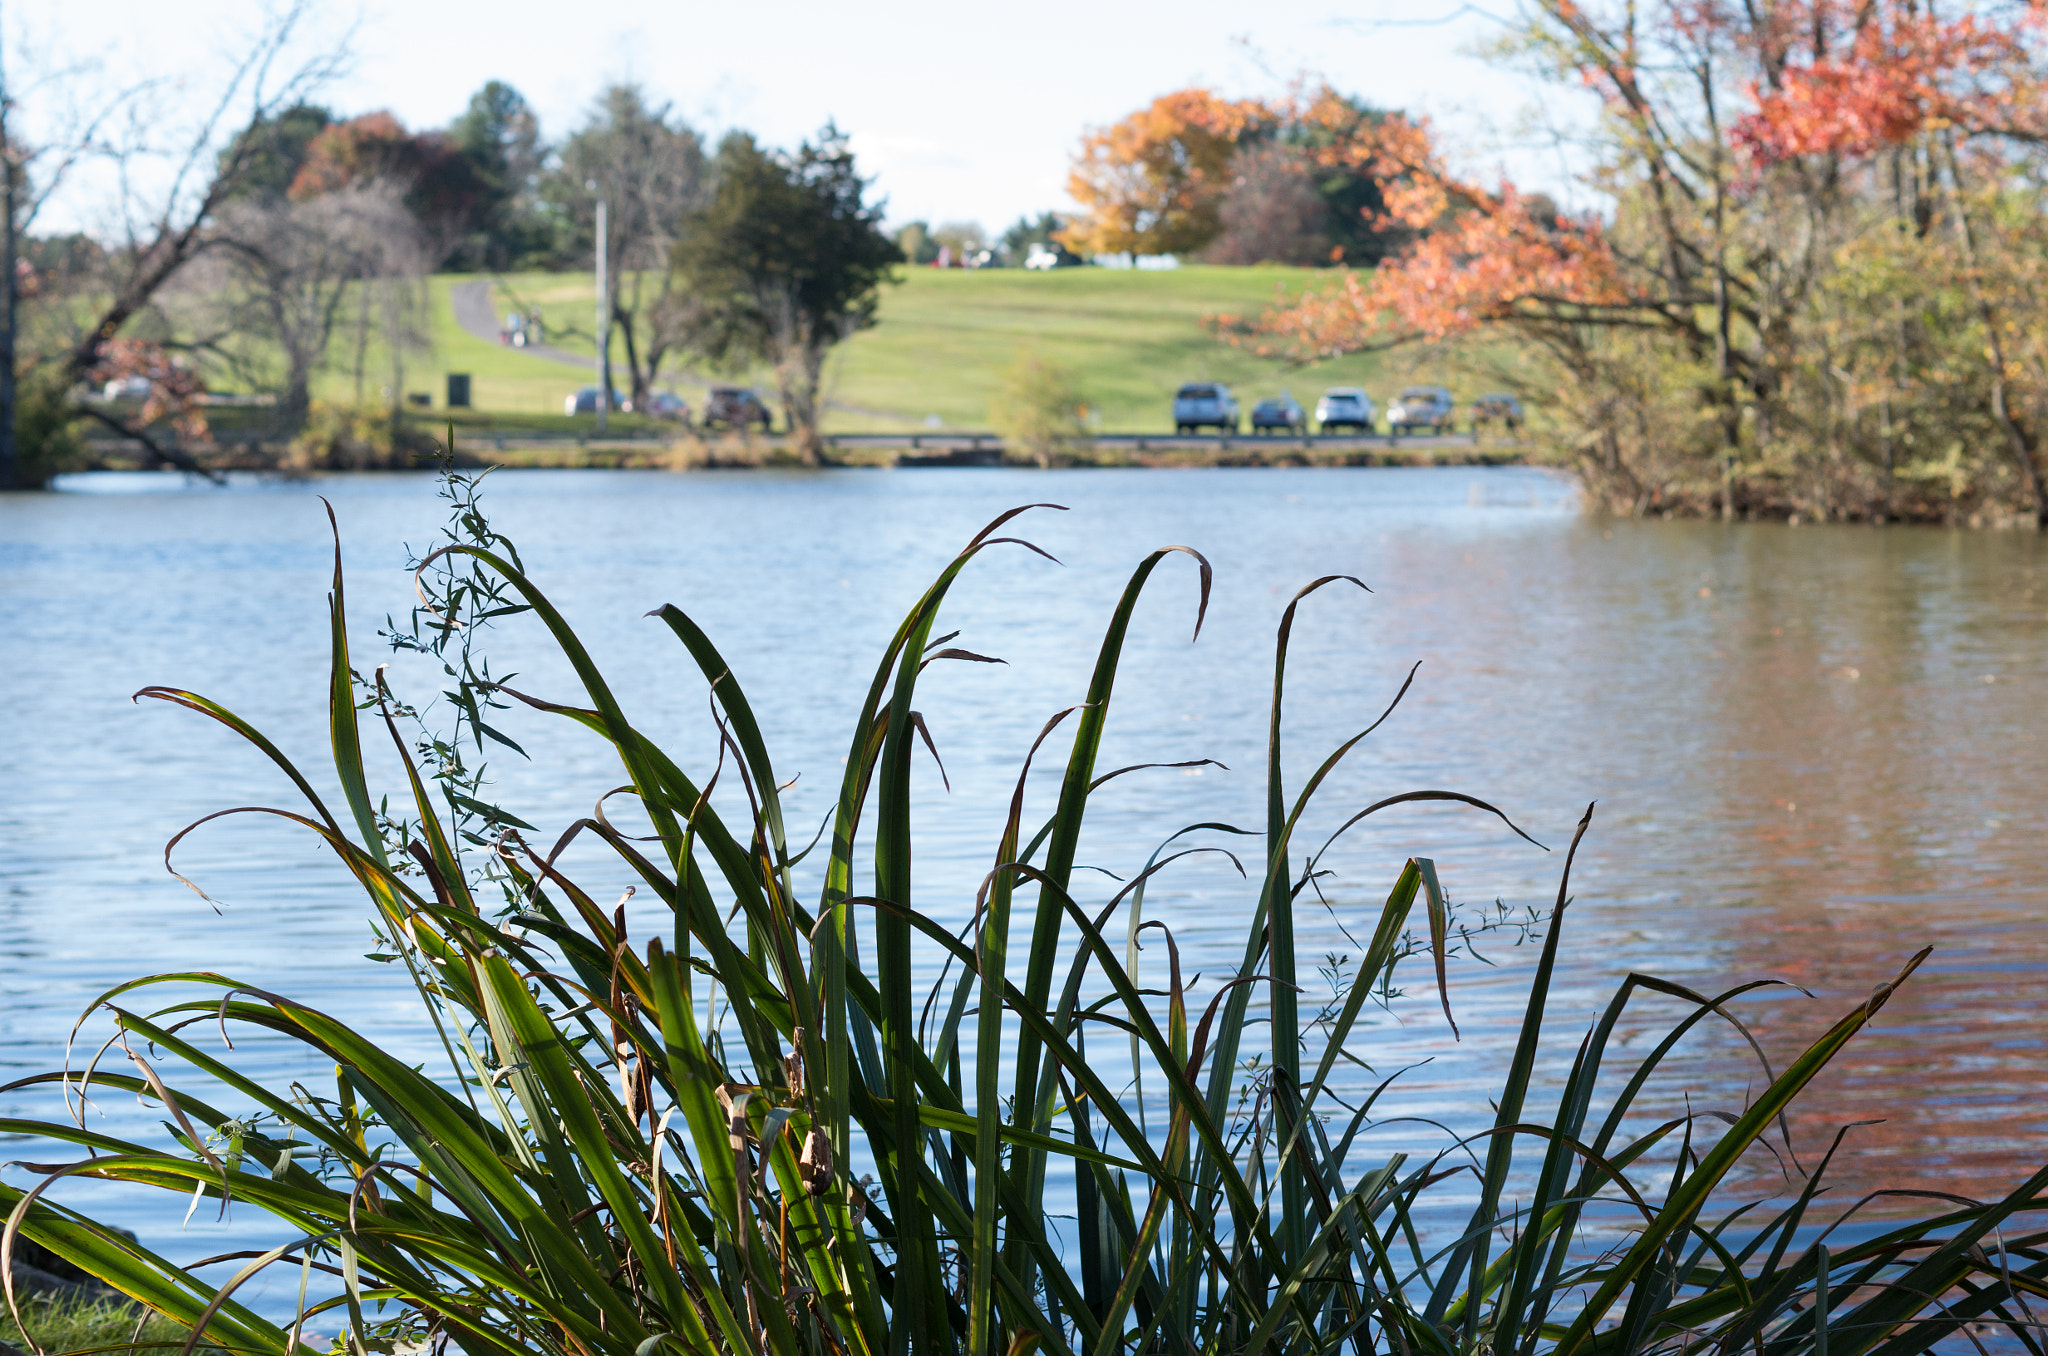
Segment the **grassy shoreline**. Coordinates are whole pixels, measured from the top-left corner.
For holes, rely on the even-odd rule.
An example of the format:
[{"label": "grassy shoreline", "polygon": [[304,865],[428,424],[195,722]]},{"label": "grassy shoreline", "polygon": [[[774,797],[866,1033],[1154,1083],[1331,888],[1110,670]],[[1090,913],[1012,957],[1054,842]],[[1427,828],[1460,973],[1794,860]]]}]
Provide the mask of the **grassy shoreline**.
[{"label": "grassy shoreline", "polygon": [[[501,466],[529,469],[623,469],[689,471],[769,468],[801,465],[783,437],[704,436],[592,438],[493,437],[456,432],[457,464],[470,467]],[[1109,444],[1059,460],[1059,467],[1191,469],[1219,467],[1284,467],[1489,466],[1534,464],[1525,445],[1326,447],[1283,441],[1234,440],[1228,447],[1198,447],[1164,437],[1141,445]],[[982,456],[948,461],[946,451],[922,448],[906,435],[888,442],[828,448],[831,465],[846,468],[901,469],[976,468],[1039,469],[1035,461],[1003,452],[997,439],[984,439]],[[342,467],[296,465],[284,446],[240,444],[199,455],[199,464],[209,471],[290,472],[409,469],[403,460]],[[129,471],[152,469],[144,450],[109,442],[97,444],[79,471]]]}]

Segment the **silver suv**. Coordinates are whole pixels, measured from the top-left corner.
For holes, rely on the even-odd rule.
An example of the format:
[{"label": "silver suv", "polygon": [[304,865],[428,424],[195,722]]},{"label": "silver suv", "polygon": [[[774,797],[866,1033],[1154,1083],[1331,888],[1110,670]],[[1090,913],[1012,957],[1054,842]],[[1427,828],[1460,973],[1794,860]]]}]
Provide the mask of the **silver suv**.
[{"label": "silver suv", "polygon": [[1390,403],[1387,414],[1390,436],[1427,431],[1433,434],[1452,432],[1454,405],[1449,389],[1439,386],[1415,386],[1404,389],[1398,398]]},{"label": "silver suv", "polygon": [[1219,383],[1203,382],[1184,385],[1177,393],[1173,406],[1176,433],[1187,433],[1203,427],[1213,427],[1220,432],[1237,432],[1240,428],[1240,414],[1238,402],[1227,387]]}]

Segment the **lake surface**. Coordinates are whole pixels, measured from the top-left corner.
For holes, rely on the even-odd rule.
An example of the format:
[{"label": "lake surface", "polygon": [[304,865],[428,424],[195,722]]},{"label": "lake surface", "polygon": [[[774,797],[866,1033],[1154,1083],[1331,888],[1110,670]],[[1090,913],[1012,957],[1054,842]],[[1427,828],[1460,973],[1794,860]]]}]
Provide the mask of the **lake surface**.
[{"label": "lake surface", "polygon": [[[647,609],[674,601],[719,642],[759,714],[804,838],[831,802],[856,709],[883,643],[931,576],[987,519],[1015,504],[1054,500],[1013,526],[1063,563],[1005,547],[970,566],[941,621],[962,645],[1008,664],[935,666],[919,695],[952,785],[918,764],[917,904],[953,922],[967,919],[1024,751],[1048,715],[1081,699],[1102,627],[1132,566],[1155,545],[1196,546],[1216,567],[1208,624],[1192,646],[1196,572],[1182,557],[1161,566],[1137,614],[1101,766],[1208,757],[1229,766],[1133,774],[1102,791],[1081,860],[1126,875],[1185,823],[1262,823],[1264,738],[1275,625],[1289,596],[1317,575],[1354,574],[1374,590],[1325,588],[1301,609],[1289,671],[1286,759],[1292,785],[1377,714],[1420,660],[1410,698],[1328,786],[1314,842],[1361,804],[1411,787],[1450,787],[1492,800],[1556,853],[1540,852],[1473,811],[1424,806],[1384,814],[1332,856],[1331,912],[1305,922],[1304,957],[1342,950],[1410,854],[1432,856],[1461,905],[1548,906],[1571,829],[1588,801],[1600,802],[1574,881],[1546,1070],[1553,1074],[1623,975],[1643,969],[1710,992],[1756,977],[1796,982],[1743,1001],[1777,1065],[1926,946],[1934,956],[1809,1096],[1793,1130],[1802,1155],[1859,1119],[1838,1163],[1839,1197],[1882,1185],[1993,1193],[2048,1157],[2048,550],[2036,535],[1587,519],[1563,481],[1527,468],[1059,472],[496,473],[485,502],[606,669],[629,712],[701,773],[715,757],[702,678]],[[411,603],[405,548],[431,545],[443,516],[430,476],[369,476],[214,487],[141,474],[73,478],[56,495],[0,497],[0,646],[9,697],[0,727],[0,1082],[58,1065],[71,1024],[94,995],[139,973],[215,968],[331,1010],[402,1045],[418,1038],[403,975],[370,963],[366,908],[313,839],[276,821],[226,819],[187,839],[177,859],[219,911],[163,871],[164,840],[203,813],[233,805],[291,805],[291,787],[262,759],[198,716],[128,695],[152,682],[199,690],[247,716],[312,771],[324,763],[328,496],[342,525],[358,669],[387,659],[374,632]],[[1418,1063],[1389,1112],[1473,1125],[1513,1043],[1532,951],[1492,937],[1452,974],[1461,1041],[1425,1001],[1399,1007],[1367,1040],[1381,1068]],[[622,779],[594,740],[537,713],[507,713],[504,725],[535,757],[494,764],[502,801],[552,837]],[[1187,968],[1218,977],[1236,964],[1255,890],[1211,856],[1160,877],[1146,909],[1172,924]],[[1667,1105],[1734,1106],[1763,1080],[1737,1038],[1704,1028],[1657,1094]],[[257,1221],[195,1221],[184,1239],[163,1199],[99,1188],[80,1199],[178,1257],[203,1256]],[[568,670],[523,618],[491,634],[493,667],[538,695],[573,698]],[[425,703],[440,675],[403,658],[391,670],[400,695]],[[109,1133],[148,1135],[152,1117],[114,1098],[99,1107]],[[1649,1001],[1623,1038],[1646,1045],[1681,1009]],[[54,1092],[0,1096],[0,1115],[62,1115]],[[283,1072],[288,1052],[238,1041],[247,1068]],[[1051,809],[1058,753],[1032,783],[1032,817]],[[602,865],[591,893],[629,883]]]}]

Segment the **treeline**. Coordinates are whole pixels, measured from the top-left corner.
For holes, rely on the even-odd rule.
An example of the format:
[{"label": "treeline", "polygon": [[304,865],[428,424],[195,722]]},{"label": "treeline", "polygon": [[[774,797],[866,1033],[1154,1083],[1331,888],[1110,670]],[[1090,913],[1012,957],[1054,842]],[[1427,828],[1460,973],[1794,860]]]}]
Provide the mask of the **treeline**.
[{"label": "treeline", "polygon": [[499,271],[588,267],[595,249],[595,201],[613,197],[612,215],[629,219],[620,234],[636,238],[636,215],[674,222],[701,199],[709,153],[698,133],[637,84],[617,83],[600,93],[582,125],[555,143],[544,139],[539,119],[518,89],[493,80],[473,94],[464,112],[445,128],[410,130],[388,110],[346,117],[316,102],[296,104],[250,126],[220,155],[224,165],[246,156],[249,162],[230,197],[233,201],[268,203],[311,201],[364,184],[395,184],[401,204],[424,232],[430,263],[436,270]]},{"label": "treeline", "polygon": [[[1073,221],[1067,214],[1049,211],[1022,216],[1001,234],[992,234],[976,221],[952,221],[933,226],[925,220],[910,221],[898,230],[895,240],[910,264],[958,267],[1072,267],[1087,262],[1066,245],[1062,237]],[[1033,264],[1034,256],[1044,255],[1045,263]]]},{"label": "treeline", "polygon": [[[1410,350],[1412,367],[1520,392],[1537,407],[1540,446],[1579,473],[1594,502],[1615,512],[2029,525],[2048,523],[2043,444],[2048,427],[2048,65],[2033,7],[1994,4],[1946,18],[1908,0],[1790,0],[1765,10],[1538,0],[1496,50],[1568,86],[1597,92],[1602,109],[1582,148],[1593,211],[1568,216],[1546,198],[1455,174],[1422,124],[1357,108],[1326,90],[1279,104],[1229,103],[1201,90],[1181,91],[1088,140],[1075,160],[1074,192],[1091,210],[1067,235],[1080,247],[1215,251],[1239,219],[1286,220],[1251,188],[1262,157],[1294,155],[1309,178],[1348,171],[1375,193],[1356,213],[1383,252],[1375,267],[1259,317],[1214,317],[1222,338],[1303,363],[1366,350]],[[1298,185],[1300,238],[1326,218]]]},{"label": "treeline", "polygon": [[[631,400],[643,402],[664,370],[689,356],[717,368],[770,368],[799,451],[818,455],[819,380],[826,351],[875,319],[877,289],[904,255],[886,233],[843,134],[831,124],[791,151],[761,145],[746,131],[727,132],[715,147],[636,84],[605,88],[580,127],[549,144],[529,104],[511,85],[492,81],[446,129],[410,130],[388,111],[345,117],[307,97],[258,102],[240,128],[205,153],[212,172],[190,200],[170,199],[150,236],[115,243],[18,231],[15,307],[0,322],[0,376],[19,376],[19,394],[0,383],[2,426],[16,436],[0,453],[0,480],[40,484],[79,456],[79,431],[96,423],[138,440],[159,461],[192,467],[189,447],[208,438],[202,374],[275,399],[269,435],[316,440],[315,464],[340,464],[371,440],[374,455],[403,465],[401,405],[407,363],[429,347],[427,276],[437,272],[589,268],[604,221],[611,334],[620,340]],[[354,375],[352,407],[316,411],[315,378],[337,370]],[[365,421],[364,412],[382,401],[386,416]]]}]

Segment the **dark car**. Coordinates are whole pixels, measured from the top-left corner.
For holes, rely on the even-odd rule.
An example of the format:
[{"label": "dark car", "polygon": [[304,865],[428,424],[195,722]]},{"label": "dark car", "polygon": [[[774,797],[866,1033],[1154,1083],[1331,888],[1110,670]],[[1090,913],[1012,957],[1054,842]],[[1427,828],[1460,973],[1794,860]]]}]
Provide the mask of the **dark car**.
[{"label": "dark car", "polygon": [[1253,410],[1250,421],[1252,432],[1257,433],[1278,430],[1294,433],[1305,432],[1306,416],[1302,407],[1289,393],[1283,391],[1279,397],[1261,402]]},{"label": "dark car", "polygon": [[1477,398],[1471,404],[1471,418],[1475,431],[1498,421],[1509,432],[1519,431],[1523,423],[1524,415],[1522,403],[1511,393],[1491,393]]},{"label": "dark car", "polygon": [[1426,430],[1433,435],[1452,431],[1454,406],[1450,390],[1440,386],[1412,386],[1402,391],[1399,397],[1390,404],[1387,413],[1390,436],[1398,437],[1404,433],[1413,434]]},{"label": "dark car", "polygon": [[677,421],[688,425],[690,413],[687,403],[672,391],[660,391],[652,394],[643,402],[639,411],[657,418]]},{"label": "dark car", "polygon": [[701,422],[704,428],[723,427],[739,430],[756,424],[764,433],[772,429],[772,414],[758,394],[750,388],[712,387],[704,406]]},{"label": "dark car", "polygon": [[[579,389],[575,394],[565,398],[564,411],[569,415],[597,413],[600,388],[595,385]],[[613,411],[622,411],[626,406],[615,389],[608,408]]]}]

